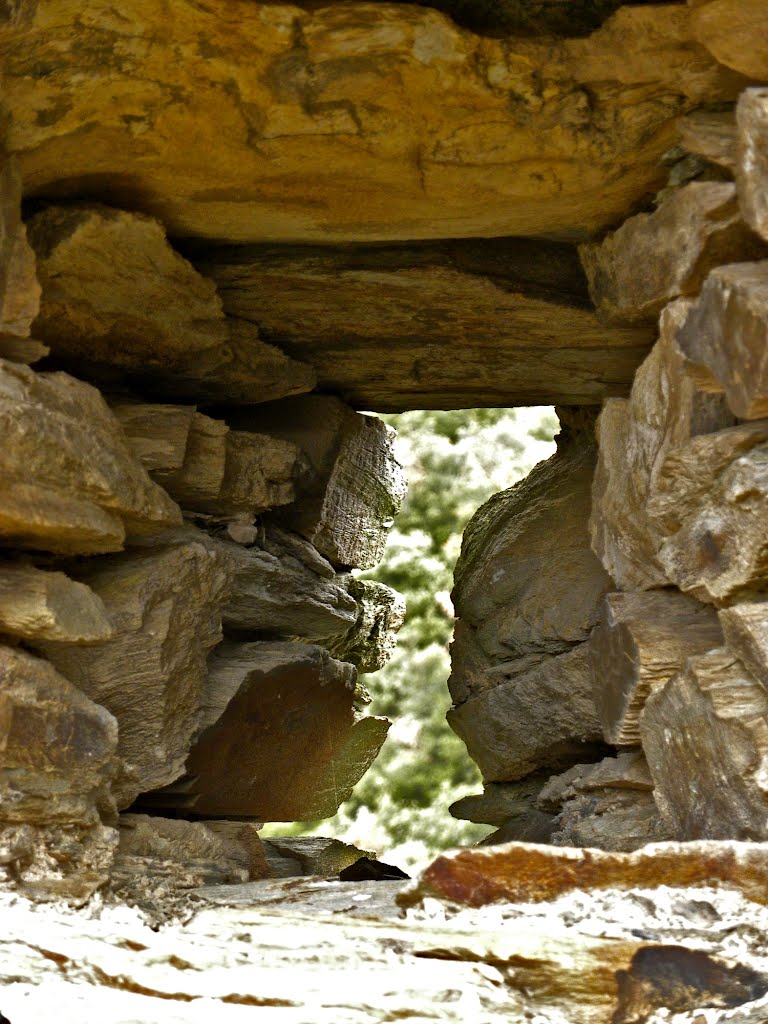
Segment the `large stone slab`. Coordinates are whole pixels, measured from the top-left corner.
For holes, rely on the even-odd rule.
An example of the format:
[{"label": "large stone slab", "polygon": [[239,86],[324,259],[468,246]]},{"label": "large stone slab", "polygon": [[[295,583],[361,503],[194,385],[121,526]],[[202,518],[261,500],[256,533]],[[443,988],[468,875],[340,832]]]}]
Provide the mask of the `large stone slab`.
[{"label": "large stone slab", "polygon": [[412,408],[450,408],[514,404],[596,404],[607,394],[623,393],[653,337],[647,327],[610,327],[599,322],[590,303],[574,246],[518,238],[403,245],[324,247],[242,247],[214,250],[197,265],[217,282],[226,312],[259,325],[262,334],[290,355],[314,366],[320,386],[362,410],[394,411]]},{"label": "large stone slab", "polygon": [[394,453],[394,430],[375,417],[356,413],[334,396],[310,395],[232,412],[228,418],[231,425],[243,428],[241,433],[257,431],[300,449],[308,458],[309,470],[298,484],[295,503],[279,513],[279,521],[304,537],[336,567],[365,569],[375,566],[383,555],[386,540],[406,491],[406,483],[402,468]]},{"label": "large stone slab", "polygon": [[690,310],[678,334],[678,343],[681,350],[691,362],[705,368],[711,375],[710,391],[723,390],[733,414],[741,419],[758,419],[768,416],[768,270],[768,260],[754,263],[738,263],[717,268],[707,278],[700,296]]},{"label": "large stone slab", "polygon": [[668,195],[653,213],[642,213],[631,218],[601,242],[584,244],[579,251],[590,285],[590,292],[598,312],[611,323],[655,323],[664,306],[677,297],[697,295],[708,272],[721,264],[760,258],[768,255],[768,249],[741,219],[735,184],[729,182],[692,182]]},{"label": "large stone slab", "polygon": [[612,583],[589,546],[588,523],[595,458],[594,442],[588,431],[569,440],[560,439],[558,452],[510,489],[495,495],[473,515],[464,533],[461,553],[456,568],[452,600],[459,620],[452,649],[453,669],[449,688],[457,704],[493,683],[492,667],[503,665],[502,673],[511,673],[513,663],[519,660],[521,672],[550,655],[560,655],[587,638],[597,621],[599,602]]},{"label": "large stone slab", "polygon": [[600,621],[589,640],[589,652],[593,678],[593,696],[606,741],[617,746],[632,747],[640,744],[639,718],[649,694],[660,688],[681,668],[688,657],[704,653],[722,644],[722,633],[715,610],[673,590],[607,594],[603,604]]},{"label": "large stone slab", "polygon": [[641,737],[655,785],[655,799],[664,817],[679,839],[738,839],[762,841],[768,838],[768,787],[765,780],[768,761],[768,694],[730,650],[722,649],[689,659],[682,671],[650,697],[641,720]]},{"label": "large stone slab", "polygon": [[107,880],[117,838],[116,832],[102,824],[102,815],[111,821],[116,816],[109,788],[117,769],[117,723],[107,710],[97,705],[55,670],[52,665],[20,649],[1,646],[0,651],[0,887],[14,889],[35,900],[62,899],[83,902]]},{"label": "large stone slab", "polygon": [[221,608],[227,591],[227,564],[204,539],[193,535],[171,544],[132,552],[84,565],[77,574],[103,601],[115,632],[112,638],[87,646],[59,643],[38,643],[54,665],[94,700],[108,709],[119,722],[119,752],[125,765],[115,789],[119,807],[128,807],[140,792],[170,783],[182,774],[192,739],[199,726],[208,651],[221,639]]},{"label": "large stone slab", "polygon": [[765,181],[768,176],[768,89],[746,89],[740,97],[736,112],[738,131],[738,151],[736,175],[741,207],[746,220],[764,239],[768,239],[768,201],[766,197]]},{"label": "large stone slab", "polygon": [[63,1020],[90,1020],[95,1014],[102,1024],[139,1020],[144,1024],[203,1024],[212,1019],[223,1024],[245,1024],[256,1015],[265,1024],[369,1024],[375,1018],[464,1024],[468,1021],[576,1021],[580,1024],[630,1024],[667,1016],[759,1023],[765,1019],[765,911],[737,893],[700,892],[580,893],[552,908],[511,906],[485,911],[412,912],[407,920],[398,919],[392,905],[399,883],[346,883],[297,879],[235,886],[207,887],[198,894],[208,905],[186,902],[183,919],[158,927],[135,911],[106,909],[100,919],[91,907],[78,914],[48,907],[44,916],[21,901],[1,905],[5,927],[0,938],[0,977],[4,1010],[15,1023],[46,1024],[52,1003]]},{"label": "large stone slab", "polygon": [[151,480],[128,447],[120,427],[96,389],[64,373],[37,374],[26,366],[0,359],[0,427],[4,439],[0,451],[0,537],[13,545],[70,554],[87,554],[121,550],[126,534],[154,534],[181,521],[181,511],[165,492]]},{"label": "large stone slab", "polygon": [[4,21],[0,49],[4,71],[4,103],[10,115],[9,149],[17,153],[29,195],[88,195],[159,216],[172,233],[241,241],[362,240],[590,232],[615,222],[662,180],[658,159],[673,143],[677,118],[693,105],[734,99],[744,80],[712,59],[692,37],[686,8],[625,7],[590,37],[571,40],[496,40],[462,30],[442,14],[415,5],[344,3],[308,10],[286,3],[216,8],[182,0],[170,20],[154,3],[105,8],[101,0],[87,0],[75,9],[64,3],[15,5]]},{"label": "large stone slab", "polygon": [[494,686],[449,710],[447,718],[450,726],[466,744],[469,753],[480,769],[486,781],[516,780],[541,768],[563,769],[580,760],[589,760],[603,737],[593,703],[588,645],[582,643],[567,653],[545,659],[539,666],[509,679],[505,678],[503,664],[493,675]]},{"label": "large stone slab", "polygon": [[[103,366],[122,368],[129,381],[146,381],[165,396],[188,396],[252,402],[265,401],[311,390],[315,381],[312,371],[261,340],[257,327],[228,320],[213,282],[202,277],[167,241],[163,225],[153,218],[101,205],[53,206],[31,217],[28,234],[35,251],[42,296],[34,332],[67,367],[93,375]],[[112,370],[108,378],[113,385],[116,376]]]},{"label": "large stone slab", "polygon": [[389,724],[386,719],[361,716],[355,708],[355,667],[332,659],[323,648],[313,645],[275,642],[238,644],[225,641],[212,655],[203,711],[203,728],[186,762],[187,777],[168,791],[168,806],[174,806],[174,794],[180,795],[182,805],[196,814],[219,817],[242,816],[264,821],[312,820],[332,816],[373,761],[384,740]]}]

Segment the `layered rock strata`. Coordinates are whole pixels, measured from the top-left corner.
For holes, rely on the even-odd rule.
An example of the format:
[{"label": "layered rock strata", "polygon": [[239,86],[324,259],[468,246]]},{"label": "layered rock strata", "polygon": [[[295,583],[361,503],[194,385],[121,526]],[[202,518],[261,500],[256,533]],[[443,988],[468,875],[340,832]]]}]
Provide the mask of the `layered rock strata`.
[{"label": "layered rock strata", "polygon": [[[335,392],[357,408],[396,411],[411,408],[455,408],[500,404],[596,404],[607,394],[621,394],[654,338],[647,326],[608,326],[599,320],[590,304],[584,275],[574,246],[521,237],[398,245],[326,247],[234,247],[214,250],[198,267],[217,282],[227,314],[258,325],[263,337],[314,368],[321,388]],[[746,230],[734,212],[733,185],[722,185],[730,194],[720,199],[722,226],[716,220],[712,227],[739,234]]]}]

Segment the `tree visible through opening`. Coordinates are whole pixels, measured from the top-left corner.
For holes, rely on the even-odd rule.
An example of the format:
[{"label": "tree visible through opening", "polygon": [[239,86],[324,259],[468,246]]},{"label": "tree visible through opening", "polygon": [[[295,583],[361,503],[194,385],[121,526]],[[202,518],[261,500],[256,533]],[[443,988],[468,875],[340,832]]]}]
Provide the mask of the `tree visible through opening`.
[{"label": "tree visible through opening", "polygon": [[450,670],[449,646],[453,631],[452,582],[464,528],[475,511],[494,494],[512,486],[555,451],[553,438],[559,427],[552,407],[411,412],[381,417],[398,431],[397,452],[409,478],[409,489],[380,564],[368,575],[400,591],[407,600],[407,614],[393,658],[385,668],[362,679],[373,699],[371,713],[389,716],[393,724],[381,754],[336,816],[330,820],[266,826],[262,834],[315,834],[340,838],[409,869],[452,846],[475,844],[491,832],[489,827],[451,818],[449,804],[482,787],[481,776],[462,743],[444,720],[451,701],[446,686]]}]

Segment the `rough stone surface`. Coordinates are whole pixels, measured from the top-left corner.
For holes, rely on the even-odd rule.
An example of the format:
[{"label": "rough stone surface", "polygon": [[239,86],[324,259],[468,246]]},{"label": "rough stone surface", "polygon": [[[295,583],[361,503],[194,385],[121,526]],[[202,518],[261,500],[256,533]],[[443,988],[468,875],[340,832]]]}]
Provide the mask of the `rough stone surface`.
[{"label": "rough stone surface", "polygon": [[518,238],[397,245],[326,247],[242,247],[213,251],[198,266],[217,281],[226,312],[257,324],[263,336],[292,356],[313,365],[321,388],[339,395],[352,406],[363,410],[396,411],[411,408],[450,408],[521,404],[597,404],[607,394],[623,394],[653,338],[647,327],[609,327],[599,322],[592,308],[574,246]]},{"label": "rough stone surface", "polygon": [[108,639],[114,632],[103,602],[90,588],[67,577],[64,573],[41,570],[22,562],[0,562],[0,632],[26,640],[48,640],[87,643]]},{"label": "rough stone surface", "polygon": [[502,827],[509,819],[525,815],[532,807],[544,784],[549,778],[548,773],[541,773],[513,783],[489,783],[484,786],[482,794],[472,794],[453,803],[448,810],[456,818]]},{"label": "rough stone surface", "polygon": [[29,220],[29,236],[35,251],[42,294],[40,312],[35,322],[35,332],[66,365],[92,373],[100,366],[124,369],[130,379],[151,375],[153,386],[168,395],[193,395],[259,402],[312,389],[313,372],[260,340],[257,328],[245,323],[233,325],[224,314],[214,282],[204,278],[168,244],[162,224],[153,218],[102,206],[78,205],[48,208]]},{"label": "rough stone surface", "polygon": [[113,638],[88,646],[46,643],[39,645],[55,666],[93,699],[111,711],[119,723],[119,752],[126,766],[115,789],[119,807],[128,807],[140,792],[170,783],[182,774],[192,738],[198,727],[208,652],[221,638],[221,609],[227,589],[226,566],[206,542],[193,536],[148,550],[136,550],[82,567],[79,574],[104,603],[115,631]]},{"label": "rough stone surface", "polygon": [[657,539],[648,522],[645,500],[648,484],[645,469],[634,444],[631,402],[625,399],[609,399],[603,406],[597,422],[598,458],[592,489],[592,510],[589,524],[592,549],[617,586],[626,589],[660,587],[668,583],[656,556]]},{"label": "rough stone surface", "polygon": [[27,239],[26,227],[21,220],[21,184],[15,160],[4,160],[0,155],[0,354],[5,358],[12,358],[11,351],[33,355],[36,343],[29,339],[31,326],[39,310],[40,288],[36,273],[35,257]]},{"label": "rough stone surface", "polygon": [[718,613],[724,636],[726,645],[739,659],[751,674],[764,688],[768,689],[768,603],[763,599],[753,603],[741,604],[722,609]]},{"label": "rough stone surface", "polygon": [[742,211],[746,220],[764,239],[768,239],[768,200],[766,196],[765,182],[768,175],[768,89],[746,89],[740,97],[736,114],[738,130],[738,158],[736,176]]},{"label": "rough stone surface", "polygon": [[650,843],[673,839],[671,831],[661,818],[653,796],[653,783],[642,752],[628,751],[593,764],[577,765],[562,775],[552,778],[540,792],[537,802],[539,809],[555,814],[550,841],[555,846],[586,847],[619,852],[630,852]]},{"label": "rough stone surface", "polygon": [[691,15],[691,26],[695,37],[722,63],[753,79],[768,80],[768,12],[762,0],[694,0]]},{"label": "rough stone surface", "polygon": [[640,742],[638,721],[648,695],[665,684],[683,665],[688,657],[706,652],[722,644],[722,632],[714,610],[676,591],[675,590],[608,594],[604,600],[600,622],[590,637],[589,648],[595,705],[606,741],[617,746],[637,746]]},{"label": "rough stone surface", "polygon": [[97,389],[63,373],[39,374],[22,365],[0,360],[0,421],[4,441],[0,453],[0,535],[6,543],[57,552],[82,554],[115,551],[121,549],[126,534],[155,533],[182,520],[179,509],[163,490],[153,483],[127,447],[123,433]]},{"label": "rough stone surface", "polygon": [[586,639],[597,620],[599,601],[612,584],[590,548],[587,527],[595,453],[591,436],[582,433],[570,442],[565,441],[553,457],[537,466],[523,481],[491,498],[470,520],[463,537],[462,551],[456,567],[453,601],[459,623],[452,649],[453,669],[449,686],[457,704],[516,671],[525,672],[549,655],[560,655]]},{"label": "rough stone surface", "polygon": [[354,864],[366,855],[373,857],[372,853],[361,850],[354,846],[336,839],[311,836],[313,837],[271,837],[265,840],[265,845],[285,857],[289,857],[299,861],[303,875],[328,877],[338,875],[340,871]]},{"label": "rough stone surface", "polygon": [[272,436],[244,431],[231,431],[224,421],[205,416],[191,406],[115,402],[112,409],[125,433],[132,451],[154,478],[187,510],[227,518],[255,515],[275,506],[293,502],[297,484],[307,473],[306,461],[296,445]]},{"label": "rough stone surface", "polygon": [[768,694],[729,650],[723,649],[689,659],[682,671],[649,699],[641,721],[642,742],[655,784],[655,797],[660,810],[678,839],[720,839],[731,838],[760,841],[768,838],[768,787],[765,780],[768,763]]},{"label": "rough stone surface", "polygon": [[708,161],[720,166],[733,173],[737,165],[737,131],[734,113],[705,111],[696,111],[682,119],[680,127],[680,145],[686,152],[702,157]]},{"label": "rough stone surface", "polygon": [[230,564],[229,596],[222,612],[225,627],[286,639],[296,638],[315,643],[324,643],[344,637],[357,621],[358,607],[348,588],[348,576],[338,576],[331,565],[303,538],[271,525],[259,534],[258,543],[246,547],[217,536],[215,543]]},{"label": "rough stone surface", "polygon": [[289,441],[263,434],[231,430],[226,434],[224,469],[222,481],[217,493],[201,499],[194,506],[195,510],[226,517],[242,513],[252,515],[278,506],[292,503],[297,495],[297,484],[306,473],[306,461],[298,447]]},{"label": "rough stone surface", "polygon": [[694,841],[685,843],[663,842],[627,853],[585,849],[559,848],[512,842],[508,846],[452,851],[437,858],[424,872],[416,884],[403,892],[399,902],[405,905],[416,903],[428,896],[476,907],[504,901],[530,902],[549,901],[575,890],[650,888],[658,886],[689,887],[713,885],[741,891],[749,900],[765,905],[768,891],[768,844],[730,841]]},{"label": "rough stone surface", "polygon": [[0,941],[0,975],[4,1011],[13,1020],[45,1024],[53,1002],[63,1020],[89,1020],[95,1015],[105,1024],[139,1020],[144,1024],[202,1024],[206,1021],[245,1022],[257,1017],[266,1024],[365,1024],[378,1017],[416,1021],[533,1020],[587,1024],[634,1024],[669,1019],[670,1007],[675,1023],[742,1021],[759,1024],[764,1011],[768,969],[761,937],[766,931],[766,911],[738,893],[715,888],[666,890],[648,887],[634,892],[573,894],[549,906],[512,905],[478,910],[412,909],[404,921],[391,906],[400,883],[350,883],[307,880],[203,888],[186,912],[186,923],[175,921],[158,928],[146,913],[110,906],[65,913],[56,908],[32,908],[26,901],[1,902],[5,926]]},{"label": "rough stone surface", "polygon": [[384,740],[389,724],[386,719],[360,716],[354,707],[356,671],[353,666],[333,660],[324,649],[313,645],[280,642],[239,644],[224,642],[211,656],[208,682],[204,699],[203,728],[186,762],[187,777],[168,793],[168,807],[176,798],[195,813],[211,816],[245,816],[264,821],[312,820],[332,816],[373,761]]},{"label": "rough stone surface", "polygon": [[743,423],[721,430],[696,436],[668,453],[657,468],[653,489],[648,498],[647,509],[649,520],[660,536],[669,536],[678,531],[686,519],[695,514],[705,505],[717,481],[733,462],[756,446],[768,442],[768,419]]},{"label": "rough stone surface", "polygon": [[[349,882],[319,876],[314,872],[303,873],[299,870],[296,877],[236,885],[207,886],[196,890],[194,895],[215,906],[229,907],[260,908],[281,914],[287,911],[302,914],[310,927],[319,919],[342,915],[346,918],[374,918],[381,922],[386,919],[395,920],[403,916],[395,900],[405,883],[401,880]],[[346,846],[336,841],[317,839],[317,844],[337,843],[333,849]],[[273,841],[267,840],[264,845],[273,846]]]},{"label": "rough stone surface", "polygon": [[297,489],[297,502],[280,514],[280,521],[305,537],[336,567],[370,569],[381,559],[388,533],[400,508],[406,485],[401,466],[396,460],[393,447],[394,431],[377,418],[358,414],[332,396],[312,395],[269,404],[233,414],[230,418],[231,425],[266,433],[299,447],[309,459],[310,469]]},{"label": "rough stone surface", "polygon": [[122,814],[119,823],[119,845],[112,873],[112,886],[118,889],[136,885],[137,879],[156,879],[165,877],[177,889],[190,889],[205,885],[224,885],[247,881],[251,877],[247,864],[247,855],[243,846],[238,851],[236,842],[228,841],[200,823],[136,814]]},{"label": "rough stone surface", "polygon": [[[170,468],[153,470],[155,475],[167,491],[174,494],[182,506],[194,510],[198,505],[216,501],[223,487],[226,466],[229,428],[224,422],[195,411],[191,419],[181,466],[177,469]],[[127,437],[140,457],[146,447],[146,431],[138,427],[135,420],[127,425]],[[161,411],[157,421],[156,432],[161,435],[166,417]],[[176,453],[170,453],[170,463],[177,461]],[[148,418],[152,418],[152,412],[147,409]]]},{"label": "rough stone surface", "polygon": [[733,414],[741,419],[757,419],[768,416],[768,279],[768,259],[757,263],[740,263],[717,268],[707,278],[699,298],[692,307],[678,335],[679,348],[691,362],[705,367],[713,377],[712,390],[723,390]]},{"label": "rough stone surface", "polygon": [[663,543],[659,556],[670,581],[699,600],[718,605],[734,602],[756,591],[768,589],[768,548],[765,531],[765,518],[768,507],[768,444],[764,443],[753,447],[733,461],[715,482],[701,506],[685,520],[679,531]]},{"label": "rough stone surface", "polygon": [[361,673],[375,672],[384,667],[394,652],[397,641],[397,634],[404,622],[406,610],[405,598],[398,592],[377,581],[358,579],[350,575],[347,580],[348,591],[357,603],[358,610],[355,624],[342,640],[332,646],[331,651],[337,659],[352,662]]},{"label": "rough stone surface", "polygon": [[109,789],[116,770],[117,723],[107,711],[90,700],[46,662],[16,648],[0,647],[0,887],[14,889],[34,899],[63,899],[83,902],[107,879],[117,837],[113,829],[102,826],[101,815],[113,820],[114,808]]},{"label": "rough stone surface", "polygon": [[768,257],[768,248],[742,221],[734,183],[728,182],[692,182],[668,195],[653,213],[642,213],[625,221],[620,228],[600,242],[582,245],[579,251],[590,284],[590,293],[598,311],[607,321],[618,323],[655,323],[664,305],[681,296],[696,296],[708,272],[720,264]]},{"label": "rough stone surface", "polygon": [[592,494],[591,536],[593,549],[620,590],[659,588],[677,580],[667,575],[658,552],[664,537],[656,522],[650,522],[647,505],[666,459],[692,438],[731,426],[734,420],[721,395],[706,393],[687,365],[677,345],[676,335],[688,312],[689,301],[680,299],[666,307],[660,320],[660,338],[636,374],[629,400],[611,399],[606,402],[597,423],[599,454]]},{"label": "rough stone surface", "polygon": [[504,677],[504,665],[500,666],[496,674],[496,685],[450,710],[447,717],[450,725],[466,744],[469,753],[480,769],[486,781],[513,781],[541,768],[562,768],[589,757],[602,735],[593,702],[588,645],[582,644],[564,654],[546,659],[537,667],[508,679]]},{"label": "rough stone surface", "polygon": [[733,100],[745,79],[716,63],[692,37],[686,7],[625,7],[587,39],[501,41],[472,35],[433,10],[400,4],[338,4],[309,10],[282,4],[209,8],[184,0],[170,21],[155,5],[131,6],[129,31],[120,10],[89,0],[75,8],[16,3],[4,20],[0,48],[4,70],[4,103],[10,115],[8,148],[17,154],[28,194],[49,197],[87,194],[156,215],[173,234],[242,241],[371,240],[460,236],[582,234],[612,223],[660,182],[659,158],[672,143],[677,118],[697,104]]},{"label": "rough stone surface", "polygon": [[112,401],[110,407],[124,432],[131,450],[148,472],[158,474],[161,482],[179,472],[183,467],[190,433],[196,410],[194,406],[153,403],[149,404],[136,401]]}]

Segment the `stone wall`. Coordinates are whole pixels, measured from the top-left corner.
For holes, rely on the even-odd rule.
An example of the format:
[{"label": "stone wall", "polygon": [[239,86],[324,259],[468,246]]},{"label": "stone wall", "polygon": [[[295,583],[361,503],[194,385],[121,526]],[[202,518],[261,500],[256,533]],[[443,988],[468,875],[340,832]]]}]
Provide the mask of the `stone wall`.
[{"label": "stone wall", "polygon": [[562,409],[558,453],[515,487],[496,496],[476,514],[466,531],[453,594],[459,619],[454,643],[451,723],[484,773],[485,792],[454,804],[454,814],[500,827],[490,842],[517,839],[627,851],[660,839],[768,839],[768,717],[768,475],[768,375],[768,225],[761,205],[768,190],[768,90],[745,89],[733,113],[696,114],[683,124],[681,157],[696,160],[697,178],[663,190],[653,211],[632,216],[606,237],[582,245],[580,253],[598,314],[613,325],[658,324],[658,340],[635,374],[629,397],[605,400],[595,424]]},{"label": "stone wall", "polygon": [[[95,204],[48,205],[22,224],[17,163],[10,157],[3,171],[3,323],[0,338],[0,407],[4,434],[0,457],[0,643],[1,760],[0,843],[3,879],[29,895],[84,898],[108,877],[118,841],[118,813],[136,804],[174,816],[298,821],[332,815],[370,764],[386,736],[388,721],[361,714],[368,697],[356,676],[385,664],[405,610],[399,594],[351,573],[377,564],[404,491],[404,478],[392,450],[393,431],[376,418],[359,414],[333,396],[307,394],[315,382],[311,369],[259,340],[257,328],[226,317],[214,284],[171,248],[157,220]],[[54,366],[78,359],[80,375],[28,365]]]},{"label": "stone wall", "polygon": [[[387,427],[367,411],[558,403],[563,427],[556,456],[480,510],[468,529],[457,572],[452,721],[489,784],[455,812],[500,827],[499,837],[627,849],[664,836],[767,838],[765,774],[768,669],[766,499],[768,264],[768,108],[765,15],[760,2],[628,3],[526,5],[347,3],[299,6],[220,0],[175,3],[173,20],[158,4],[18,0],[1,6],[0,339],[0,883],[36,897],[87,898],[112,872],[122,811],[121,858],[158,859],[181,834],[199,863],[217,861],[220,877],[255,877],[265,865],[253,822],[331,816],[379,751],[388,723],[361,713],[367,696],[357,677],[384,664],[405,611],[398,594],[352,574],[376,566],[405,488]],[[157,817],[205,820],[182,832]]]}]

